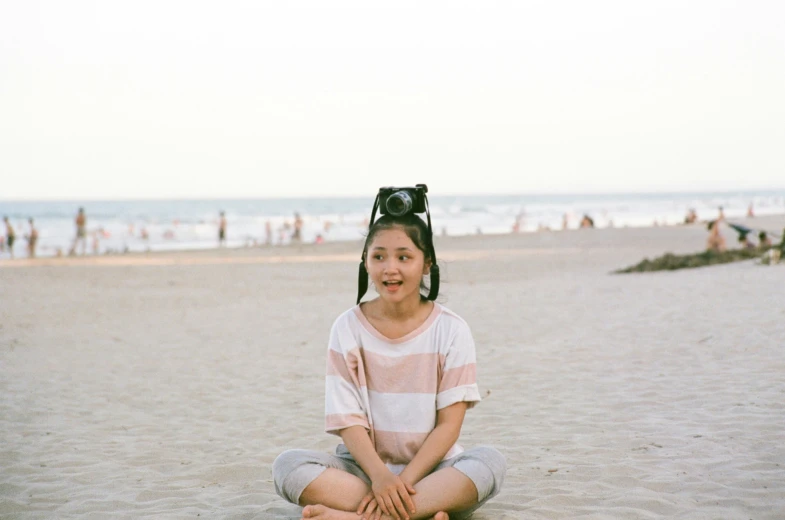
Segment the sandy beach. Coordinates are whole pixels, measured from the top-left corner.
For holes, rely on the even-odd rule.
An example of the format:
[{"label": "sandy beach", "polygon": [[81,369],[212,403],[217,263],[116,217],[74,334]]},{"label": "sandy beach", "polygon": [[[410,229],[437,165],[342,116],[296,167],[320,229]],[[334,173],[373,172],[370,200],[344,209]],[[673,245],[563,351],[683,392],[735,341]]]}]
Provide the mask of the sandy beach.
[{"label": "sandy beach", "polygon": [[[697,252],[705,246],[705,225],[675,227],[605,229],[437,239],[444,279],[440,301],[469,321],[476,339],[482,403],[468,413],[461,438],[463,446],[493,445],[506,455],[509,467],[503,491],[473,517],[479,519],[783,519],[785,510],[785,265],[761,266],[752,261],[671,272],[618,275],[609,272],[667,252]],[[333,449],[339,439],[323,433],[323,383],[327,335],[333,319],[354,304],[360,243],[331,243],[318,246],[201,251],[108,257],[0,261],[0,518],[18,519],[85,518],[167,518],[298,519],[300,508],[285,503],[273,491],[271,463],[286,448]],[[748,222],[780,233],[785,220],[773,216]]]}]

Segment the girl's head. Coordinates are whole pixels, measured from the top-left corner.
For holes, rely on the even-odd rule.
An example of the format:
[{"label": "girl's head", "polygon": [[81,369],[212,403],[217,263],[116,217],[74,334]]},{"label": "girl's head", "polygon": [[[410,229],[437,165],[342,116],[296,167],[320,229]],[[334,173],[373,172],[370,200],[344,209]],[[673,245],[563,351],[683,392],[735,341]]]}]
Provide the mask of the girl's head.
[{"label": "girl's head", "polygon": [[[434,264],[435,254],[432,244],[432,234],[423,220],[415,214],[396,216],[388,214],[376,220],[370,228],[363,249],[363,264],[360,275],[360,298],[364,292],[364,269],[377,288],[381,298],[397,301],[416,293],[422,299],[435,299],[438,292],[438,266]],[[427,273],[431,275],[431,291],[425,283],[424,278]]]}]

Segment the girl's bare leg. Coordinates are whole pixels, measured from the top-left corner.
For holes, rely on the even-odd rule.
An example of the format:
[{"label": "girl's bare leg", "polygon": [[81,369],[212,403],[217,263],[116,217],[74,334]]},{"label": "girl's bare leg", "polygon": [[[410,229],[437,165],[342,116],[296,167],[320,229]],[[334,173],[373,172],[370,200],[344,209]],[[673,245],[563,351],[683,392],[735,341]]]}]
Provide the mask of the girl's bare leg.
[{"label": "girl's bare leg", "polygon": [[[317,505],[313,506],[309,505],[304,508],[303,513],[302,520],[362,520],[362,517],[354,513],[335,510],[321,505]],[[448,514],[444,512],[440,512],[430,518],[433,520],[449,520]],[[388,520],[392,517],[382,516],[382,520]]]},{"label": "girl's bare leg", "polygon": [[304,489],[300,497],[300,506],[313,505],[318,504],[342,511],[356,511],[363,497],[370,491],[370,487],[361,479],[347,472],[332,468],[328,468]]},{"label": "girl's bare leg", "polygon": [[[361,500],[370,489],[362,480],[346,472],[328,468],[303,491],[300,500],[301,505],[308,505],[303,512],[303,518],[313,518],[321,520],[356,520],[360,518],[355,512]],[[477,504],[477,490],[473,482],[465,475],[454,468],[445,468],[426,477],[415,486],[417,493],[412,496],[416,512],[410,516],[412,520],[435,518],[439,520],[446,520],[445,511],[462,511]],[[383,515],[382,520],[391,520],[389,516]]]}]

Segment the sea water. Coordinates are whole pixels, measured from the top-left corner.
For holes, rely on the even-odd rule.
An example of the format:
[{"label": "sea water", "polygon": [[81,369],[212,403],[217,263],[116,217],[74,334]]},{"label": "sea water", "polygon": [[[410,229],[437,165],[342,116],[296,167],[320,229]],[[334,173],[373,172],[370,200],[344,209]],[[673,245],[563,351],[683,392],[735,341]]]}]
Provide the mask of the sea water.
[{"label": "sea water", "polygon": [[[365,234],[373,202],[372,197],[355,198],[295,198],[212,200],[0,201],[0,214],[8,216],[17,234],[16,256],[24,257],[24,237],[29,231],[28,218],[33,218],[39,232],[38,253],[41,257],[68,253],[74,243],[76,211],[81,207],[86,211],[88,234],[86,244],[87,253],[112,253],[213,248],[217,246],[219,213],[225,212],[227,223],[227,247],[244,247],[285,245],[291,242],[296,213],[302,220],[302,239],[303,243],[361,240]],[[514,231],[531,232],[544,229],[561,230],[566,222],[568,228],[577,228],[584,214],[591,217],[596,227],[632,227],[681,224],[688,210],[694,209],[701,221],[716,218],[720,206],[728,219],[745,217],[751,204],[756,215],[785,214],[785,190],[741,192],[521,195],[429,196],[434,233],[439,235],[498,234]],[[0,225],[0,235],[5,235],[5,228]]]}]

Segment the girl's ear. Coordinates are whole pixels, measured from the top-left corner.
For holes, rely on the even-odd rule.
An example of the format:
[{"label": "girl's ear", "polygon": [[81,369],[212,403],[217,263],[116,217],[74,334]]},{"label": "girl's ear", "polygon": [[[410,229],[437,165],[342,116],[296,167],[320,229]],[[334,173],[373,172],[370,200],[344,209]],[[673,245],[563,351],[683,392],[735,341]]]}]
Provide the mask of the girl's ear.
[{"label": "girl's ear", "polygon": [[432,263],[430,259],[426,258],[424,264],[423,271],[423,275],[427,275],[430,274],[430,270]]}]

